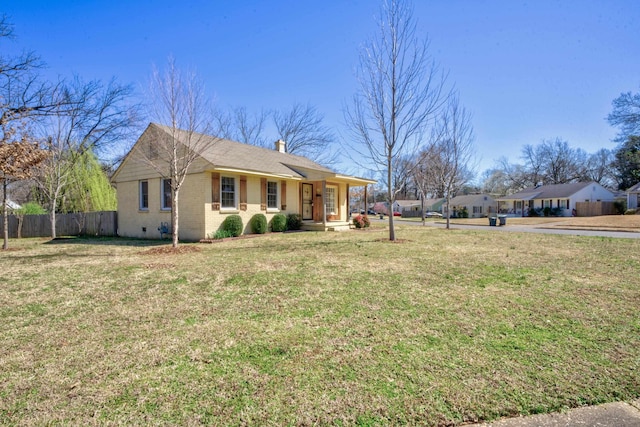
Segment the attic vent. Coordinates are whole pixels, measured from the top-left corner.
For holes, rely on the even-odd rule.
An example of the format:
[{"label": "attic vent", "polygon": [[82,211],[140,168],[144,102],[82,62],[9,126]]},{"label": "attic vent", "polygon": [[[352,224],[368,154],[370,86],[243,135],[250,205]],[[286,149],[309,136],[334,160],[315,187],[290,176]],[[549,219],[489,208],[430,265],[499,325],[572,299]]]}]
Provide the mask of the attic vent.
[{"label": "attic vent", "polygon": [[275,142],[275,148],[278,152],[285,153],[286,153],[286,142],[281,139],[280,139]]}]

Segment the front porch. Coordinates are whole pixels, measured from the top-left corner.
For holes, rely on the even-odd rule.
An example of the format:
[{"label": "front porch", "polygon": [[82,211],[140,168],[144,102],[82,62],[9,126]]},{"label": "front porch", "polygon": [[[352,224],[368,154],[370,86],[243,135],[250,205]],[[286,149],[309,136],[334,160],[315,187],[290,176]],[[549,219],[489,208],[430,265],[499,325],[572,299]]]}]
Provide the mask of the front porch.
[{"label": "front porch", "polygon": [[329,221],[325,223],[319,222],[308,221],[304,221],[302,224],[301,229],[307,231],[348,231],[351,227],[351,223],[346,221]]}]

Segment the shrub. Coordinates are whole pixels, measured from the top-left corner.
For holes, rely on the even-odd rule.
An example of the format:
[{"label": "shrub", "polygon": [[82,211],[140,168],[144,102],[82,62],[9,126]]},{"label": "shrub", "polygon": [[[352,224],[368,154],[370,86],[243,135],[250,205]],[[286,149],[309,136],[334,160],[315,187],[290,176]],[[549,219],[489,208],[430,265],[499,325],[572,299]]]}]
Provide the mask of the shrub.
[{"label": "shrub", "polygon": [[264,234],[267,230],[267,220],[265,215],[261,213],[255,215],[251,218],[250,223],[252,233],[257,234]]},{"label": "shrub", "polygon": [[354,217],[353,222],[356,228],[360,229],[361,228],[365,228],[370,226],[370,222],[368,217],[365,215],[356,215],[358,216]]},{"label": "shrub", "polygon": [[627,205],[626,200],[622,201],[620,200],[616,200],[618,201],[614,201],[614,208],[618,214],[626,214],[627,209]]},{"label": "shrub", "polygon": [[209,233],[209,238],[216,240],[218,240],[230,237],[234,237],[229,231],[223,230],[219,230],[214,233]]},{"label": "shrub", "polygon": [[547,206],[548,207],[544,207],[543,211],[544,215],[544,217],[549,217],[551,214],[551,208]]},{"label": "shrub", "polygon": [[274,232],[282,232],[286,231],[287,227],[287,219],[285,215],[283,214],[275,214],[272,219],[271,222],[271,230]]},{"label": "shrub", "polygon": [[287,229],[290,230],[300,230],[302,225],[302,218],[300,214],[288,214],[287,217]]},{"label": "shrub", "polygon": [[230,215],[223,221],[222,225],[221,230],[229,233],[231,237],[237,237],[242,234],[243,226],[242,219],[239,215]]},{"label": "shrub", "polygon": [[640,209],[636,210],[638,209],[627,209],[624,213],[624,215],[633,215],[638,214],[640,213]]},{"label": "shrub", "polygon": [[15,210],[15,213],[19,215],[34,215],[45,214],[47,213],[45,209],[41,207],[38,203],[34,202],[29,202],[24,204],[21,208]]}]

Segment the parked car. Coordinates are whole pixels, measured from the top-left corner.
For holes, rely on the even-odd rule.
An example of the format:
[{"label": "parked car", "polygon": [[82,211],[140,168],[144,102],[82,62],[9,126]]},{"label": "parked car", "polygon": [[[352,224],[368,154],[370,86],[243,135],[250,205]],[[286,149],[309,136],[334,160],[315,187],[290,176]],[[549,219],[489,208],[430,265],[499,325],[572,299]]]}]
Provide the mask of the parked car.
[{"label": "parked car", "polygon": [[433,212],[428,212],[424,215],[428,218],[432,218],[437,217],[437,218],[441,218],[444,216],[440,213],[436,212],[431,211]]},{"label": "parked car", "polygon": [[394,211],[393,216],[401,216],[403,215],[399,212],[395,212]]}]

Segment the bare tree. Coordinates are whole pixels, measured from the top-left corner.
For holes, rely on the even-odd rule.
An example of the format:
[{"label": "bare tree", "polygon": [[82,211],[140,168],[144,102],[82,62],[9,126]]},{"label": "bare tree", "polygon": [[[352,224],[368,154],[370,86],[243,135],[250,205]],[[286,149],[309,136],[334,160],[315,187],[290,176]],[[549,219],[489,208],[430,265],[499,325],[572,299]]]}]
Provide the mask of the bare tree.
[{"label": "bare tree", "polygon": [[629,136],[640,136],[640,93],[634,93],[628,92],[622,94],[612,102],[613,108],[612,112],[607,117],[608,122],[613,126],[619,127],[619,133],[615,140],[623,145],[628,140]]},{"label": "bare tree", "polygon": [[[25,52],[19,55],[9,57],[0,55],[0,177],[3,187],[4,249],[8,249],[8,229],[7,192],[8,184],[12,181],[25,179],[33,176],[35,169],[46,157],[36,144],[31,132],[31,127],[34,120],[48,113],[57,104],[57,100],[51,95],[56,87],[40,82],[38,72],[43,65],[39,57],[32,52]],[[0,41],[14,38],[13,27],[8,21],[5,15],[0,15]]]},{"label": "bare tree", "polygon": [[165,179],[169,181],[172,190],[171,207],[171,222],[172,244],[175,249],[179,245],[179,196],[181,187],[190,168],[202,151],[208,148],[218,140],[208,135],[212,129],[212,122],[210,100],[206,97],[202,83],[193,72],[182,73],[177,67],[173,58],[169,58],[168,64],[164,72],[154,69],[149,87],[149,113],[152,118],[165,126],[152,126],[155,131],[149,147],[140,146],[136,151],[141,158]]},{"label": "bare tree", "polygon": [[289,111],[275,111],[273,114],[273,122],[278,133],[279,138],[286,142],[286,151],[291,154],[301,155],[309,158],[323,165],[330,165],[336,163],[336,156],[331,147],[335,139],[335,137],[328,127],[323,124],[323,116],[318,112],[316,108],[308,104],[304,105],[296,103]]},{"label": "bare tree", "polygon": [[[345,109],[345,118],[355,139],[355,150],[368,164],[356,159],[362,166],[377,169],[387,184],[387,201],[392,207],[397,193],[393,185],[393,174],[401,158],[405,156],[411,157],[415,155],[430,121],[446,99],[444,88],[445,78],[428,55],[428,42],[416,39],[416,28],[413,18],[413,9],[406,0],[385,0],[379,21],[379,34],[366,43],[360,54],[358,72],[359,90],[353,99],[353,105]],[[393,215],[389,215],[389,240],[396,240]]]},{"label": "bare tree", "polygon": [[475,154],[473,142],[474,138],[470,114],[465,108],[461,106],[457,95],[451,96],[447,105],[440,117],[435,129],[433,142],[436,161],[432,166],[438,183],[444,191],[447,215],[446,227],[450,229],[450,201],[457,191],[473,177],[472,170],[472,162]]},{"label": "bare tree", "polygon": [[249,113],[245,107],[237,107],[226,113],[219,110],[215,110],[213,119],[214,123],[214,132],[216,136],[252,145],[263,147],[268,147],[269,143],[264,135],[264,130],[268,116],[268,113],[264,110],[253,114]]},{"label": "bare tree", "polygon": [[51,237],[56,238],[56,213],[61,192],[69,183],[69,178],[76,163],[87,151],[91,150],[97,153],[130,138],[132,130],[138,117],[138,106],[130,102],[132,91],[131,86],[118,84],[114,79],[106,85],[99,81],[84,82],[76,76],[73,81],[61,87],[60,101],[56,107],[51,109],[45,119],[40,122],[39,128],[44,148],[48,151],[49,155],[37,179],[41,191],[48,201],[51,224]]}]

